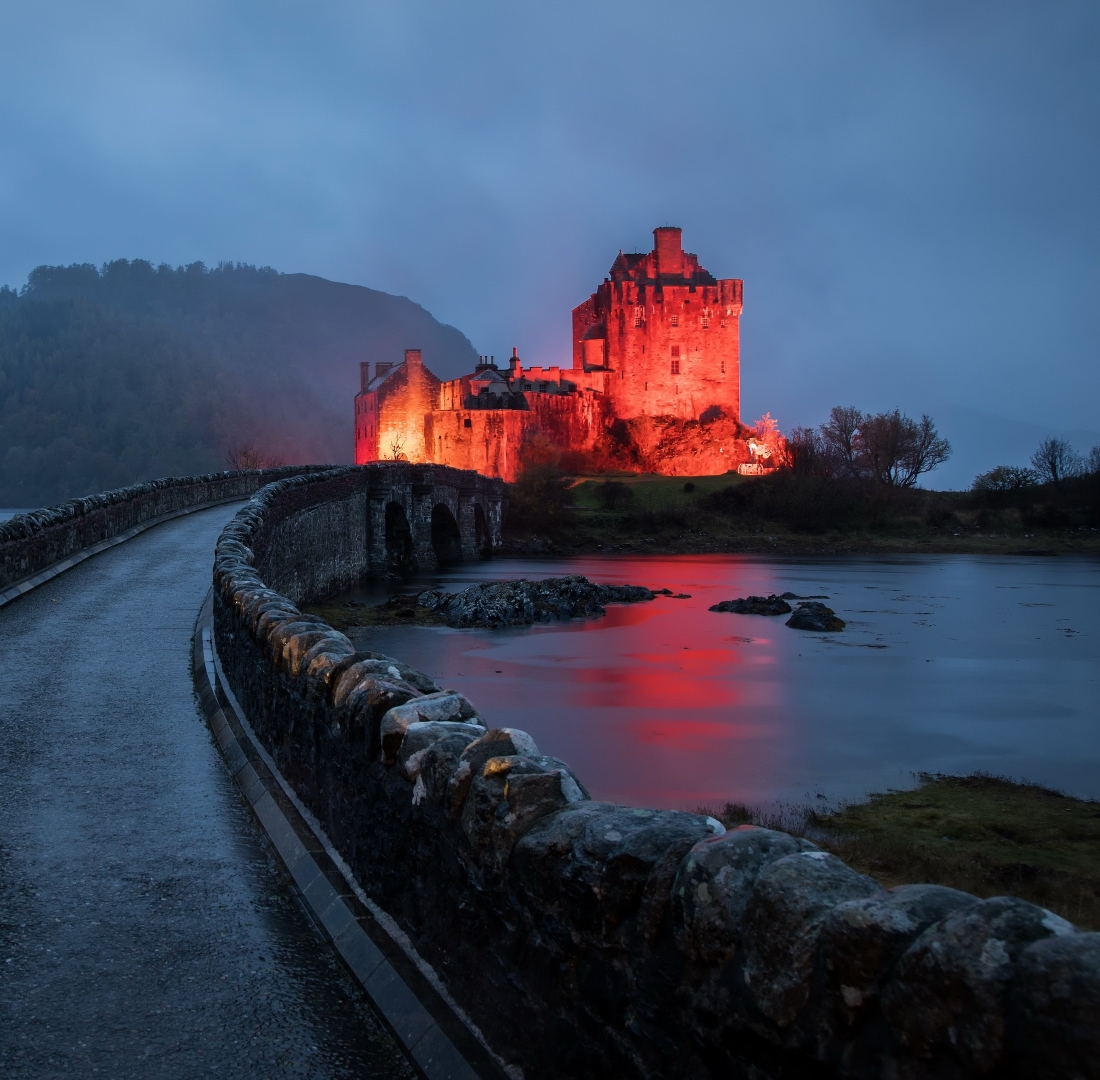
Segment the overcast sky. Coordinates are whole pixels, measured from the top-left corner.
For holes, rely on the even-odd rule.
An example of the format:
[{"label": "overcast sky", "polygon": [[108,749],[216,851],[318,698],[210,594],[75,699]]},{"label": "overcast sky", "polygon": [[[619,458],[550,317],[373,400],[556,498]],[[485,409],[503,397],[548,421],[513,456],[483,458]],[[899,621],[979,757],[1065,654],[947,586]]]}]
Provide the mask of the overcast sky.
[{"label": "overcast sky", "polygon": [[746,420],[770,409],[784,426],[820,421],[833,403],[908,410],[964,405],[1060,428],[1095,428],[1100,391],[1100,5],[1094,1],[719,2],[330,2],[0,2],[0,281],[19,286],[34,265],[142,257],[158,262],[237,260],[312,273],[409,296],[466,333],[479,351],[569,365],[569,310],[597,287],[618,250],[648,250],[655,224],[680,224],[687,248],[715,275],[745,279],[742,363]]}]

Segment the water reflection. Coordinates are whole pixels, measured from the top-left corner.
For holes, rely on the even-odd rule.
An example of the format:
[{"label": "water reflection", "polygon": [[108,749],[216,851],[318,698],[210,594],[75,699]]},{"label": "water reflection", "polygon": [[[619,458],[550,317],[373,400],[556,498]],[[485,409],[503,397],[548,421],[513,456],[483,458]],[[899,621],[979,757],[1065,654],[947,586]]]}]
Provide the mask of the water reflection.
[{"label": "water reflection", "polygon": [[[595,797],[639,805],[689,807],[734,799],[755,803],[812,798],[818,792],[841,799],[888,786],[908,786],[912,770],[969,771],[980,769],[1033,779],[1081,795],[1100,797],[1100,715],[1096,706],[1100,668],[1100,561],[1084,558],[894,557],[785,560],[730,556],[680,556],[494,562],[460,566],[416,582],[455,588],[477,580],[582,573],[599,582],[643,584],[692,595],[612,608],[604,619],[502,631],[395,628],[353,632],[358,645],[395,654],[469,696],[491,724],[529,730],[544,751],[569,760]],[[825,595],[849,627],[841,634],[813,634],[786,629],[782,619],[714,613],[706,609],[722,598],[787,591]],[[388,588],[374,586],[355,595],[377,602]]]}]

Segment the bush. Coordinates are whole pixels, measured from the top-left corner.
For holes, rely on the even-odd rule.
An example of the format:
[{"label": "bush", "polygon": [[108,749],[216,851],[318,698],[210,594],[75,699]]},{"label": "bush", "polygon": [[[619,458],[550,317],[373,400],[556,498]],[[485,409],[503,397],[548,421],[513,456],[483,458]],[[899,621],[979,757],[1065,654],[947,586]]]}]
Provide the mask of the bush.
[{"label": "bush", "polygon": [[525,534],[541,532],[554,533],[561,528],[564,516],[574,504],[575,497],[568,480],[561,472],[557,450],[544,436],[535,435],[526,442],[519,452],[520,467],[516,482],[510,486],[508,514],[505,526],[509,532]]},{"label": "bush", "polygon": [[870,485],[857,481],[782,470],[770,476],[749,483],[723,488],[698,500],[704,508],[733,517],[749,514],[757,518],[786,525],[796,531],[819,533],[859,526],[878,526],[886,520],[892,509],[892,501]]},{"label": "bush", "polygon": [[938,528],[959,527],[962,523],[958,516],[946,506],[940,505],[933,505],[928,511],[925,517],[925,522],[928,526]]},{"label": "bush", "polygon": [[613,511],[624,509],[633,502],[635,495],[632,489],[626,484],[620,481],[608,481],[596,487],[595,494],[601,508],[606,511]]}]

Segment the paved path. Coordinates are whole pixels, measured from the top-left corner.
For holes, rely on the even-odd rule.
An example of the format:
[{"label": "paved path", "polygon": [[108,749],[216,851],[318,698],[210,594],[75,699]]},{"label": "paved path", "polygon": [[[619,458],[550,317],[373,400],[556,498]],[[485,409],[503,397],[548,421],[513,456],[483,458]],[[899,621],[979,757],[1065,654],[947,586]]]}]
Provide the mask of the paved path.
[{"label": "paved path", "polygon": [[299,907],[229,776],[196,707],[190,673],[189,638],[208,585],[215,537],[237,508],[223,506],[167,523],[82,564],[0,611],[0,1076],[53,1077],[408,1077],[408,1066]]}]

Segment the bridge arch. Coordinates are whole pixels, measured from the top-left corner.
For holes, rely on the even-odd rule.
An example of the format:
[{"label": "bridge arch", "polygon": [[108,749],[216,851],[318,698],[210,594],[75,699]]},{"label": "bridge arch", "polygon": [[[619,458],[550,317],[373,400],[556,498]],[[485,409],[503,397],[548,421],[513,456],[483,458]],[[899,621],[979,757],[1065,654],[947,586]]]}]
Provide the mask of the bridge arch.
[{"label": "bridge arch", "polygon": [[398,502],[391,500],[385,504],[385,545],[387,569],[393,572],[404,574],[411,573],[415,568],[415,547],[412,531],[403,506]]},{"label": "bridge arch", "polygon": [[463,556],[463,545],[461,532],[456,517],[445,503],[436,503],[431,510],[431,543],[437,562],[441,567],[461,561]]},{"label": "bridge arch", "polygon": [[479,558],[487,559],[492,557],[492,537],[488,521],[483,508],[480,503],[475,503],[473,516],[474,522],[475,544]]}]

